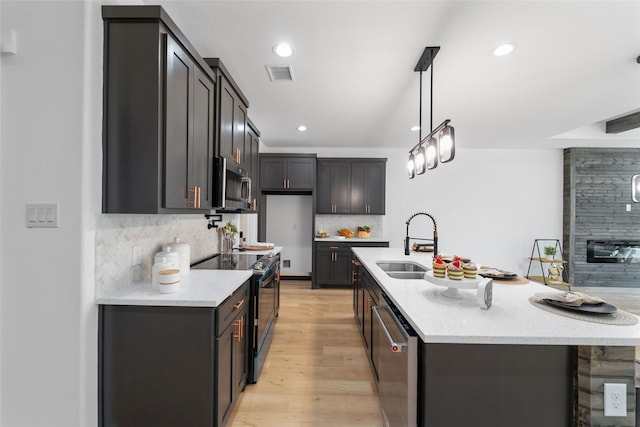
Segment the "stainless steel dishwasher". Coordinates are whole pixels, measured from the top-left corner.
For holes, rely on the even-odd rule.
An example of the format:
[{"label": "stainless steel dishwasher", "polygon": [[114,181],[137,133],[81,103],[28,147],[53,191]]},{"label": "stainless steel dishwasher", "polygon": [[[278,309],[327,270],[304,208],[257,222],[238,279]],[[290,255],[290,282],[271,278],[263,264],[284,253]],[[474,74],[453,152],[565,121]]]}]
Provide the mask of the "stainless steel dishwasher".
[{"label": "stainless steel dishwasher", "polygon": [[378,306],[374,306],[373,329],[378,331],[377,341],[379,346],[378,359],[374,362],[378,368],[379,383],[378,387],[381,411],[384,419],[385,426],[394,427],[406,426],[415,427],[417,423],[418,363],[417,357],[418,345],[416,333],[384,293],[382,293]]}]

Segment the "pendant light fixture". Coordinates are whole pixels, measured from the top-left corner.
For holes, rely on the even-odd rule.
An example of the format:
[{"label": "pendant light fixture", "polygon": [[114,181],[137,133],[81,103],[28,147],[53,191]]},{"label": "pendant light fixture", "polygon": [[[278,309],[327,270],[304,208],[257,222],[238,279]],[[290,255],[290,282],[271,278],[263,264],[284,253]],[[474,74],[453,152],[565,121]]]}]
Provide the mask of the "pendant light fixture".
[{"label": "pendant light fixture", "polygon": [[[416,174],[423,174],[427,168],[429,170],[436,168],[439,163],[447,163],[454,159],[455,155],[455,135],[454,128],[448,125],[451,120],[447,119],[434,129],[433,126],[433,61],[441,47],[426,47],[414,69],[415,72],[420,72],[419,141],[409,152],[409,159],[407,165],[409,179],[414,178]],[[430,93],[430,132],[426,137],[422,138],[422,72],[427,71],[431,66]]]}]

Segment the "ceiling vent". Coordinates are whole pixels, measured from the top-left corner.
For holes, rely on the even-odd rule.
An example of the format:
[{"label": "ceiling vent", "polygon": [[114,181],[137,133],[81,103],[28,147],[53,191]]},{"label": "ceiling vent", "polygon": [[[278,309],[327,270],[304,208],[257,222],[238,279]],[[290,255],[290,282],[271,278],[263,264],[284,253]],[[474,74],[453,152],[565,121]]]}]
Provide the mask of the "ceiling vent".
[{"label": "ceiling vent", "polygon": [[293,73],[291,67],[287,65],[285,66],[277,66],[273,65],[271,66],[266,66],[269,77],[272,82],[289,81],[293,81]]}]

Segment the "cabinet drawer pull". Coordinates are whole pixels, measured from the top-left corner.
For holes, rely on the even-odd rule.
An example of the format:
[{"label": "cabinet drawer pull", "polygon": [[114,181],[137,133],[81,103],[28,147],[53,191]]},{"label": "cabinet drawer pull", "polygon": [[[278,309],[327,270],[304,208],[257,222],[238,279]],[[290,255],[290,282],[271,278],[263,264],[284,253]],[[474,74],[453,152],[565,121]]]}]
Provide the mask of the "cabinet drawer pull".
[{"label": "cabinet drawer pull", "polygon": [[245,300],[243,299],[239,301],[234,305],[234,310],[238,310],[245,302]]}]

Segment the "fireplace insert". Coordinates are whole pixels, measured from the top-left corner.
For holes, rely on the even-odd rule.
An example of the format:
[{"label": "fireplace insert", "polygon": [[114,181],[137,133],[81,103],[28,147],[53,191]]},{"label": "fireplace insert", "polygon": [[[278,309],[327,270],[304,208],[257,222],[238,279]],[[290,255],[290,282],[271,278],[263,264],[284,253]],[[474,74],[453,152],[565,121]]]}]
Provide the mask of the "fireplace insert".
[{"label": "fireplace insert", "polygon": [[640,263],[640,240],[631,241],[627,240],[587,240],[587,263]]}]

